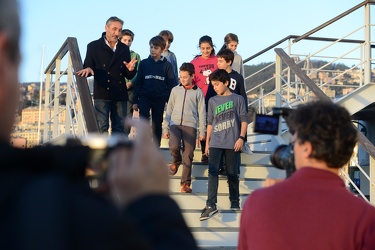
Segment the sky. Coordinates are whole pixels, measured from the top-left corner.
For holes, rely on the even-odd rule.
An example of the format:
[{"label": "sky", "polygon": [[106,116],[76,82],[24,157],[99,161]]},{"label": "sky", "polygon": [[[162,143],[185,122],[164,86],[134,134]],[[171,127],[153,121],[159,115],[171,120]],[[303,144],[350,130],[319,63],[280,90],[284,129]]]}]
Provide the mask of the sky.
[{"label": "sky", "polygon": [[[139,0],[135,1],[113,0],[107,2],[100,0],[19,0],[21,12],[22,35],[21,42],[22,61],[19,74],[20,82],[39,82],[42,76],[41,69],[45,69],[68,37],[76,37],[83,61],[86,54],[86,47],[88,43],[99,38],[104,30],[106,20],[111,16],[116,16],[124,20],[124,27],[131,30],[136,34],[131,49],[140,54],[142,60],[149,56],[149,39],[165,29],[170,30],[174,35],[174,41],[169,49],[176,54],[178,66],[185,62],[190,62],[195,55],[199,54],[198,43],[200,36],[207,35],[212,37],[216,52],[221,48],[224,42],[224,36],[228,33],[235,33],[239,38],[238,53],[245,59],[285,37],[289,35],[301,35],[309,31],[362,2],[361,0],[318,0],[312,1],[290,0],[285,1],[275,0],[262,1],[250,0],[224,1],[220,0],[207,2],[200,0],[178,1],[161,1]],[[358,14],[337,23],[335,27],[322,31],[313,36],[320,36],[339,37],[343,29],[354,29],[363,23],[363,11],[359,10]],[[272,61],[276,58],[272,54],[263,56],[251,61],[248,65]],[[44,48],[44,63],[41,62]],[[306,53],[312,52],[306,47]]]}]

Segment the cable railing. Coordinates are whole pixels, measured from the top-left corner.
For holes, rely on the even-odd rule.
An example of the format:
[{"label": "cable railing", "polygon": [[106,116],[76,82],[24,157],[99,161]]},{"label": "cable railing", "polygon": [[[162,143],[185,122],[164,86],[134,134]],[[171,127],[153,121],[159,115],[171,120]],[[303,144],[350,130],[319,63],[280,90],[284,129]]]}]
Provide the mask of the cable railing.
[{"label": "cable railing", "polygon": [[[331,99],[317,86],[315,84],[298,66],[285,52],[284,50],[280,49],[275,49],[276,54],[282,60],[275,60],[281,62],[281,61],[285,62],[290,69],[292,71],[309,87],[313,93],[319,100],[328,101]],[[359,145],[362,146],[372,159],[375,159],[375,146],[371,143],[367,137],[362,134],[360,130],[356,129],[358,130]],[[355,167],[357,167],[361,173],[364,177],[369,183],[370,189],[375,189],[374,178],[375,177],[371,178],[369,174],[359,165],[355,158],[352,162],[356,162]],[[358,186],[349,178],[351,180],[348,180],[360,196],[367,200],[368,200]],[[348,178],[347,174],[343,173],[344,178]],[[280,65],[276,65],[277,69]]]},{"label": "cable railing", "polygon": [[[305,55],[297,53],[289,53],[289,57],[296,58],[296,64],[299,65],[306,64],[300,68],[310,77],[316,75],[313,78],[317,83],[322,82],[322,78],[326,78],[329,77],[325,84],[321,84],[322,87],[327,85],[329,82],[331,88],[342,89],[347,88],[348,84],[343,84],[340,80],[352,81],[353,83],[350,87],[352,90],[362,86],[364,80],[361,74],[358,73],[362,71],[364,62],[363,55],[363,48],[365,45],[364,41],[356,40],[360,43],[338,56],[323,56],[324,51],[329,49],[346,39],[349,36],[363,29],[363,25],[361,27],[339,39],[334,41],[313,53],[309,55]],[[252,99],[259,99],[264,100],[264,97],[275,95],[275,89],[269,86],[274,85],[274,78],[275,72],[273,68],[274,64],[273,62],[245,78],[249,86],[247,92],[248,96],[253,97]],[[284,78],[288,80],[284,81],[289,83],[286,88],[289,88],[298,83],[298,79],[293,81],[292,77],[296,77],[288,73],[287,69],[284,69],[282,73]],[[262,81],[254,86],[253,79],[267,71],[273,75],[269,78]],[[348,67],[342,70],[334,72],[330,72],[330,68],[334,68],[337,65],[347,65],[348,60],[352,65],[356,65],[356,67]],[[315,58],[316,58],[325,63],[321,66],[315,67],[312,65]],[[256,104],[260,100],[251,100],[250,98],[249,104],[259,110]],[[283,49],[287,51],[292,51],[294,44],[290,44]],[[355,79],[344,79],[345,74],[348,76],[355,76]],[[344,94],[349,94],[351,91],[346,90]],[[272,107],[266,107],[266,110],[271,110]],[[355,58],[352,53],[357,53]],[[330,59],[326,61],[322,61],[322,59]],[[340,62],[345,60],[346,64]],[[262,92],[262,96],[258,95]],[[304,57],[303,60],[299,58]],[[339,90],[341,93],[343,90]]]},{"label": "cable railing", "polygon": [[[375,4],[375,0],[367,0],[359,4],[326,22],[314,29],[300,36],[292,35],[286,37],[271,45],[248,58],[244,59],[244,63],[248,63],[275,48],[287,43],[287,45],[281,47],[287,52],[289,56],[298,58],[298,65],[303,64],[308,64],[308,67],[300,67],[309,75],[322,73],[323,75],[312,77],[318,83],[321,78],[327,78],[324,74],[331,67],[339,65],[345,65],[350,66],[346,69],[340,71],[343,73],[338,73],[326,81],[327,84],[321,84],[321,86],[328,86],[331,88],[337,89],[336,98],[348,94],[366,82],[371,82],[372,76],[368,69],[374,64],[375,60],[369,56],[370,52],[375,49],[375,42],[371,42],[371,37],[367,37],[371,29],[375,24],[370,24],[370,6]],[[249,100],[249,104],[258,110],[272,110],[272,95],[276,96],[273,88],[275,71],[270,72],[269,68],[273,67],[275,63],[271,63],[254,73],[249,74],[245,79],[248,91]],[[364,24],[345,35],[339,38],[313,37],[313,34],[333,24],[361,8],[365,8]],[[325,46],[319,46],[319,49],[312,53],[307,54],[298,52],[301,46],[304,48],[308,47],[312,42],[321,44],[322,42],[329,43]],[[294,76],[289,71],[285,77],[290,86],[298,84],[297,80],[292,81]],[[327,62],[324,66],[316,67],[310,64],[313,60],[326,60]],[[341,81],[348,75],[355,77],[352,81],[355,84],[343,84]],[[342,55],[337,57],[337,51],[347,51]],[[270,75],[268,79],[264,79],[265,72]],[[336,51],[333,56],[329,55],[329,51]],[[356,45],[350,49],[346,48],[352,44]],[[366,67],[366,74],[361,74]],[[357,39],[360,35],[364,39]],[[351,66],[356,64],[356,68]],[[302,56],[303,60],[299,60]],[[335,74],[331,72],[329,75]],[[310,44],[306,45],[307,41]],[[351,79],[344,79],[347,81]]]}]

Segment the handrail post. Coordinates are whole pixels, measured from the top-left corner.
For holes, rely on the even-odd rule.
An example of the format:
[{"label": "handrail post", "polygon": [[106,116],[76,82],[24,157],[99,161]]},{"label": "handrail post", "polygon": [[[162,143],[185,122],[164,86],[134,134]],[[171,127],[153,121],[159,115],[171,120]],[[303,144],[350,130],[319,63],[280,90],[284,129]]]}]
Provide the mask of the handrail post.
[{"label": "handrail post", "polygon": [[364,84],[367,84],[371,82],[371,30],[370,23],[371,25],[370,18],[370,7],[371,7],[369,3],[367,3],[364,8],[364,35],[365,39],[364,58]]},{"label": "handrail post", "polygon": [[[281,86],[282,78],[281,80],[282,68],[282,61],[281,57],[277,54],[276,54],[275,73],[275,89],[276,107],[281,107],[282,103],[281,98],[282,93],[281,90],[282,89]],[[279,129],[278,134],[281,134],[281,120],[280,118],[278,127]]]},{"label": "handrail post", "polygon": [[51,130],[50,117],[49,106],[51,99],[50,91],[51,85],[51,73],[47,73],[46,75],[45,86],[45,91],[44,108],[43,113],[44,111],[44,123],[43,138],[42,142],[44,143],[48,142],[51,138]]},{"label": "handrail post", "polygon": [[276,99],[276,105],[277,107],[281,107],[281,86],[282,78],[281,80],[282,68],[282,60],[280,56],[276,54],[275,75],[275,81]]},{"label": "handrail post", "polygon": [[[288,103],[292,102],[291,101],[291,97],[290,93],[291,89],[291,71],[289,67],[288,66],[287,75],[287,81],[288,85],[287,98]],[[288,54],[289,56],[293,53],[291,52],[292,44],[293,44],[291,39],[289,39],[288,42]],[[297,83],[296,85],[296,91],[297,89]]]},{"label": "handrail post", "polygon": [[53,112],[53,123],[52,138],[55,138],[60,135],[59,120],[59,116],[60,106],[59,102],[60,90],[60,86],[61,66],[61,59],[57,59],[56,61],[55,76],[56,77],[54,85],[53,104],[53,108],[52,106]]},{"label": "handrail post", "polygon": [[375,183],[375,159],[372,157],[370,157],[370,165],[369,170],[370,184],[369,191],[370,199],[370,203],[374,205],[375,207],[375,186],[371,184],[374,183]]}]

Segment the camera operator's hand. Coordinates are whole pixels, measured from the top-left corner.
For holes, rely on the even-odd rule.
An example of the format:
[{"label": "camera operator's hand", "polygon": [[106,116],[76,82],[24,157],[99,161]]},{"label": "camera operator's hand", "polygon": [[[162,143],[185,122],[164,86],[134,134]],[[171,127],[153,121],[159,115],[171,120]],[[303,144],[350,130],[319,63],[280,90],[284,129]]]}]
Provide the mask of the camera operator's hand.
[{"label": "camera operator's hand", "polygon": [[169,188],[169,179],[165,161],[159,149],[152,140],[149,123],[141,118],[140,120],[125,119],[125,123],[128,127],[133,126],[137,129],[137,136],[135,137],[133,147],[126,149],[121,148],[113,150],[109,157],[109,167],[108,180],[110,187],[110,193],[113,200],[118,207],[123,207],[127,205],[131,202],[137,199],[150,194],[168,194]]},{"label": "camera operator's hand", "polygon": [[285,180],[281,178],[268,178],[264,181],[263,186],[264,187],[269,187],[281,182]]}]

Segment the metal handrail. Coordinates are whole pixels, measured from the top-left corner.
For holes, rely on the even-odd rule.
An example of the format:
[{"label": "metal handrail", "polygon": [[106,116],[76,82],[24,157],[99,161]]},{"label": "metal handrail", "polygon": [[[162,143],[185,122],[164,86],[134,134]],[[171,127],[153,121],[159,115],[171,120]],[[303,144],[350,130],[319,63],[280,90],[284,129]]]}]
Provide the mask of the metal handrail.
[{"label": "metal handrail", "polygon": [[[363,44],[364,44],[364,40],[358,40],[346,39],[346,38],[362,29],[364,27],[362,26],[360,27],[341,38],[334,40],[330,38],[326,39],[321,38],[317,39],[310,37],[305,40],[333,41],[332,42],[332,43],[317,51],[310,55],[307,55],[305,59],[298,62],[297,64],[299,64],[313,57],[316,57],[318,53],[322,52],[323,50],[327,49],[336,44],[342,42],[358,44],[358,43]],[[359,48],[361,48],[360,44],[359,46],[357,46],[353,49],[346,53],[345,53],[339,57],[340,59],[349,60],[347,59],[356,60],[361,60],[361,58],[348,58],[343,56],[348,55],[352,52]],[[248,93],[249,93],[260,87],[269,81],[274,79],[274,77],[272,77],[268,79],[246,91]],[[275,63],[270,63],[270,64],[261,69],[254,73],[246,77],[246,80],[248,80],[252,77],[264,70],[268,68],[273,66]],[[328,63],[322,67],[320,67],[319,71],[321,72],[323,67],[333,64],[336,61],[330,61],[332,62]],[[309,75],[317,71],[319,70],[315,70],[314,72],[310,72]],[[288,48],[294,44],[292,44],[285,48]],[[279,41],[284,41],[287,39],[283,39]],[[257,101],[252,102],[256,104]],[[338,60],[336,56],[336,60]],[[288,38],[292,36],[287,37]],[[274,43],[277,44],[279,43]]]},{"label": "metal handrail", "polygon": [[[328,21],[306,33],[302,35],[290,35],[285,37],[271,45],[251,56],[243,60],[243,63],[247,63],[248,61],[252,60],[270,50],[275,48],[279,45],[286,41],[294,38],[293,43],[296,43],[302,40],[306,40],[325,41],[330,42],[340,40],[335,38],[317,37],[311,37],[311,35],[324,28],[335,22],[348,15],[367,4],[371,4],[369,5],[375,4],[375,0],[366,0],[359,4],[344,12]],[[344,39],[339,42],[348,43],[363,43],[364,41],[362,40],[348,39]],[[375,48],[375,45],[371,45],[370,48]]]},{"label": "metal handrail", "polygon": [[[247,63],[248,61],[252,60],[261,55],[267,52],[288,40],[292,39],[293,38],[298,38],[302,36],[294,35],[289,35],[262,50],[251,56],[243,60],[243,63]],[[335,38],[315,37],[307,37],[303,39],[306,40],[321,41],[330,42],[334,42],[340,40],[339,42],[344,43],[363,43],[364,41],[365,40],[347,39],[340,39],[342,40]],[[375,48],[375,46],[370,46],[373,48]]]},{"label": "metal handrail", "polygon": [[[86,78],[85,78],[76,75],[75,79],[76,79],[75,83],[77,86],[83,111],[84,115],[85,123],[88,132],[98,132],[99,130],[93,106],[90,92],[88,86]],[[56,67],[56,62],[64,57],[69,52],[71,59],[72,69],[75,73],[82,68],[82,61],[79,50],[78,46],[77,39],[72,37],[68,37],[45,70],[44,74],[53,74]],[[59,78],[67,72],[68,69],[64,71]]]},{"label": "metal handrail", "polygon": [[[331,99],[317,86],[312,81],[294,62],[285,52],[284,50],[277,48],[276,47],[275,51],[277,55],[281,57],[281,58],[288,66],[311,90],[320,100],[325,101],[331,101]],[[358,130],[359,143],[371,157],[375,159],[375,146],[359,131]]]},{"label": "metal handrail", "polygon": [[361,7],[362,7],[368,3],[370,3],[373,1],[363,1],[363,2],[355,6],[339,15],[326,22],[310,31],[293,40],[293,43],[295,43],[303,39],[305,39],[316,32],[324,28],[337,21],[355,11]]},{"label": "metal handrail", "polygon": [[341,168],[340,170],[340,174],[345,178],[345,180],[349,181],[349,182],[354,188],[362,198],[368,202],[370,201],[367,198],[361,191],[357,186],[352,180],[348,174]]}]

